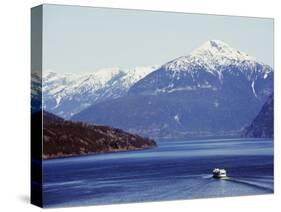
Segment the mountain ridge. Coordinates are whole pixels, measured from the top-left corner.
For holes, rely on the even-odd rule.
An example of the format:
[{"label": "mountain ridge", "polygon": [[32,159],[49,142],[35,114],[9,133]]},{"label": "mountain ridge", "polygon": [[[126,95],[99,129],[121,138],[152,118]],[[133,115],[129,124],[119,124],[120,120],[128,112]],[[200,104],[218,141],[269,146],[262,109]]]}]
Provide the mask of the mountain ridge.
[{"label": "mountain ridge", "polygon": [[[85,121],[90,123],[95,121],[99,123],[121,128],[126,130],[155,138],[183,138],[196,135],[217,136],[217,135],[232,136],[234,135],[239,136],[244,127],[248,125],[254,118],[268,97],[273,91],[273,69],[269,66],[259,62],[253,57],[227,46],[227,50],[212,50],[219,48],[222,43],[213,43],[207,40],[207,43],[193,51],[192,55],[180,57],[164,64],[131,86],[126,96],[96,104],[73,116],[72,119]],[[219,51],[226,52],[226,56],[216,53],[204,55],[202,52],[207,51],[206,46],[211,48],[210,52],[215,52]],[[198,54],[204,58],[195,58]],[[232,59],[240,56],[236,61]],[[229,54],[230,51],[233,55]]]},{"label": "mountain ridge", "polygon": [[242,132],[241,136],[244,137],[264,138],[273,138],[274,136],[274,102],[273,95],[271,95],[265,103],[262,108],[254,119],[249,126],[245,128]]},{"label": "mountain ridge", "polygon": [[92,73],[75,74],[71,73],[57,73],[49,71],[43,71],[43,85],[42,89],[43,95],[43,108],[55,114],[68,119],[74,114],[79,112],[92,104],[100,102],[109,99],[117,98],[126,94],[128,90],[135,82],[144,77],[158,67],[156,66],[148,66],[144,67],[137,67],[129,69],[112,68],[100,69]]},{"label": "mountain ridge", "polygon": [[[224,78],[225,72],[229,72],[228,74],[240,74],[246,77],[250,84],[254,95],[258,96],[257,88],[260,81],[269,77],[273,77],[273,69],[269,66],[259,62],[253,57],[243,52],[236,50],[225,43],[221,41],[210,40],[192,51],[189,55],[185,56],[179,57],[166,63],[159,68],[136,83],[130,88],[129,93],[138,93],[138,86],[141,86],[141,90],[146,94],[150,93],[151,94],[167,92],[171,92],[179,87],[179,88],[189,90],[201,88],[219,89],[224,82]],[[188,86],[184,87],[180,80],[184,77],[188,78]],[[160,78],[161,82],[154,83],[152,82]],[[232,73],[230,72],[234,69],[239,70]],[[266,97],[270,94],[269,90]],[[201,81],[197,79],[201,77]],[[155,88],[155,84],[159,84]],[[150,86],[154,84],[154,88]],[[147,90],[142,88],[147,87]],[[162,83],[164,79],[166,82]]]}]

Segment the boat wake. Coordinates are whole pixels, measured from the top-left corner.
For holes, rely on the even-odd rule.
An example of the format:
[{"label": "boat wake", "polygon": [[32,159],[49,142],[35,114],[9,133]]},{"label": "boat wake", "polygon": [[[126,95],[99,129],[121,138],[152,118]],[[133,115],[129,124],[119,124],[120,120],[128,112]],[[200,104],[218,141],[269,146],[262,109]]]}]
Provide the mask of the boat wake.
[{"label": "boat wake", "polygon": [[274,190],[272,186],[270,185],[267,184],[269,183],[265,183],[262,181],[258,182],[256,178],[255,181],[240,179],[235,178],[231,177],[226,178],[223,180],[226,180],[230,182],[241,184],[248,186],[258,188],[256,189],[261,189],[265,191],[273,192]]},{"label": "boat wake", "polygon": [[202,178],[205,179],[212,179],[213,177],[213,175],[211,174],[207,174],[209,175],[203,175]]}]

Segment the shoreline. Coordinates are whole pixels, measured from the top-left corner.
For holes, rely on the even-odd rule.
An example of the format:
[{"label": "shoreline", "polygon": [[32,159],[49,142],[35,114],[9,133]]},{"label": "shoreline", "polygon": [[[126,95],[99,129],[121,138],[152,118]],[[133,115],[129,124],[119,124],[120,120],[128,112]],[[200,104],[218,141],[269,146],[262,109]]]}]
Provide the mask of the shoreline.
[{"label": "shoreline", "polygon": [[153,148],[157,148],[158,146],[156,141],[154,146],[150,146],[142,148],[139,148],[127,150],[107,151],[101,152],[92,152],[81,154],[71,154],[59,156],[50,157],[44,158],[43,153],[42,156],[42,161],[47,161],[61,159],[72,158],[79,157],[96,156],[94,155],[110,154],[119,153],[130,152],[134,152],[148,150]]}]

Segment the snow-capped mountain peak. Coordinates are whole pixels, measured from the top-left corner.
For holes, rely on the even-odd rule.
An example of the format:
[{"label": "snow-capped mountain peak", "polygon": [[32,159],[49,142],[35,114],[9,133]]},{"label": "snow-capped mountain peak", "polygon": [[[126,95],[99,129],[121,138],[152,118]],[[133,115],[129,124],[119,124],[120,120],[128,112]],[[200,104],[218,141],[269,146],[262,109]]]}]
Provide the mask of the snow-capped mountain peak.
[{"label": "snow-capped mountain peak", "polygon": [[248,54],[237,50],[220,40],[209,40],[197,48],[192,51],[189,55],[180,57],[176,59],[171,61],[164,65],[164,68],[168,70],[177,72],[180,71],[192,71],[192,67],[197,66],[201,67],[205,69],[210,72],[214,72],[217,71],[218,67],[222,66],[235,65],[239,65],[247,63],[247,65],[255,65],[257,62],[256,58],[248,55]]},{"label": "snow-capped mountain peak", "polygon": [[[157,70],[135,84],[130,90],[131,93],[136,94],[152,94],[154,95],[166,93],[195,91],[200,90],[207,90],[217,91],[229,86],[246,87],[252,91],[253,96],[257,99],[267,98],[268,95],[272,90],[271,82],[273,78],[273,69],[269,66],[258,61],[253,57],[243,52],[237,50],[222,41],[216,40],[210,40],[192,51],[189,55],[177,58],[163,65]],[[265,89],[260,89],[261,84],[266,84],[270,85]]]},{"label": "snow-capped mountain peak", "polygon": [[230,60],[239,61],[251,60],[255,61],[257,60],[253,57],[243,52],[237,50],[233,48],[227,44],[222,41],[218,40],[211,40],[204,43],[204,44],[192,51],[190,55],[194,57],[204,58],[208,59],[212,59],[211,58],[216,60],[221,59],[226,59]]},{"label": "snow-capped mountain peak", "polygon": [[100,69],[90,73],[56,73],[49,70],[43,71],[43,107],[48,111],[52,112],[65,118],[70,118],[71,115],[78,112],[95,103],[109,99],[117,98],[126,94],[129,88],[135,83],[159,67],[157,66],[148,66],[144,67],[138,67],[127,69],[118,68],[118,67]]}]

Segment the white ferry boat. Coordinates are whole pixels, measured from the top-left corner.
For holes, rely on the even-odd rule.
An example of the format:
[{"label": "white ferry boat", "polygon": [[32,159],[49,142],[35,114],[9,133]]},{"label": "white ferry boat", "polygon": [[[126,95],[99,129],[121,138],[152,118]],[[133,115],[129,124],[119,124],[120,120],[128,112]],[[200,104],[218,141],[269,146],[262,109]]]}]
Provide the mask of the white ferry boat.
[{"label": "white ferry boat", "polygon": [[227,173],[225,169],[214,168],[212,174],[213,172],[213,177],[216,178],[220,178],[218,179],[222,178],[226,178],[227,177]]}]

